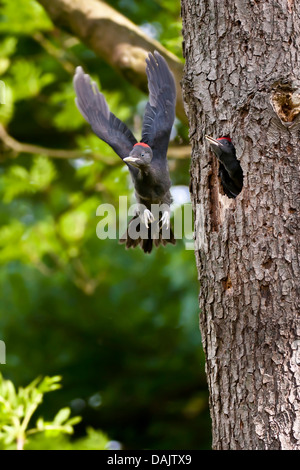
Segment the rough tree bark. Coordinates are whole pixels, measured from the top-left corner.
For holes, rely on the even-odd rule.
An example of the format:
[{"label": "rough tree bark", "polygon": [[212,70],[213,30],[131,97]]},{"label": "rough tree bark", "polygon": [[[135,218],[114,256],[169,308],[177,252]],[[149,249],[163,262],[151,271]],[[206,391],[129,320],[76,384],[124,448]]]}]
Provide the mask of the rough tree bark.
[{"label": "rough tree bark", "polygon": [[[300,3],[292,0],[182,0],[185,70],[183,86],[193,148],[191,171],[191,191],[195,216],[196,258],[200,282],[200,324],[205,352],[213,432],[213,448],[218,449],[300,449],[300,358],[299,289],[299,216],[300,72]],[[216,137],[231,135],[244,173],[244,187],[237,199],[228,199],[222,192],[218,178],[217,162],[204,140],[204,133]]]}]

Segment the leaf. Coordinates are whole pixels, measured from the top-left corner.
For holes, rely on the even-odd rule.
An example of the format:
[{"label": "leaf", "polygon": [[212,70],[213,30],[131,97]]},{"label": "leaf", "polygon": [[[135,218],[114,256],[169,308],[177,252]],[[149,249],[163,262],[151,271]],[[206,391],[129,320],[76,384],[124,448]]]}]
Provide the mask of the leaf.
[{"label": "leaf", "polygon": [[18,42],[18,39],[14,36],[9,36],[0,42],[0,56],[1,58],[10,56],[15,53]]},{"label": "leaf", "polygon": [[29,174],[27,170],[23,167],[15,165],[11,167],[6,174],[2,176],[3,182],[3,191],[4,193],[3,200],[6,204],[12,200],[20,194],[31,192],[35,189],[30,185],[29,178]]},{"label": "leaf", "polygon": [[102,450],[106,450],[109,443],[109,439],[105,434],[98,430],[87,428],[87,435],[78,439],[71,439],[67,436],[60,433],[59,435],[49,431],[35,435],[31,439],[27,441],[25,448],[29,450]]},{"label": "leaf", "polygon": [[43,419],[43,418],[40,417],[40,419],[39,417],[36,423],[36,426],[37,430],[42,431],[43,431],[45,427],[45,423]]},{"label": "leaf", "polygon": [[34,159],[34,162],[29,175],[30,180],[30,184],[34,185],[36,189],[41,190],[47,189],[50,184],[56,177],[56,172],[55,167],[51,160],[45,157],[39,156]]},{"label": "leaf", "polygon": [[60,425],[64,423],[69,417],[71,413],[71,412],[70,408],[67,407],[60,410],[55,417],[53,421],[53,424],[58,425]]},{"label": "leaf", "polygon": [[78,210],[70,211],[62,216],[59,222],[59,228],[61,236],[68,242],[78,242],[84,237],[86,226],[88,220],[87,215],[82,211]]},{"label": "leaf", "polygon": [[55,113],[53,120],[55,127],[60,130],[68,131],[75,130],[82,126],[85,122],[85,121],[81,114],[77,110],[75,103],[75,94],[73,86],[71,82],[69,82],[63,86],[61,91],[54,93],[51,97],[51,101],[55,106],[57,110]]},{"label": "leaf", "polygon": [[10,68],[9,76],[6,81],[13,89],[13,96],[15,101],[31,98],[39,94],[43,87],[53,82],[55,78],[53,74],[44,72],[36,63],[23,59],[17,59]]},{"label": "leaf", "polygon": [[17,404],[17,396],[16,391],[14,385],[11,381],[7,380],[6,382],[5,380],[5,386],[4,395],[5,399],[9,402],[11,406],[16,406]]},{"label": "leaf", "polygon": [[11,166],[6,174],[2,175],[0,179],[3,195],[3,202],[8,203],[20,195],[33,193],[47,189],[56,176],[56,171],[53,163],[45,157],[37,156],[33,161],[31,168],[28,172],[24,167],[17,165]]},{"label": "leaf", "polygon": [[[10,63],[11,63],[9,59],[5,57],[0,57],[0,75],[4,74],[10,65]],[[2,105],[4,102],[4,97],[3,96],[0,100]],[[3,88],[3,85],[2,86]]]},{"label": "leaf", "polygon": [[52,23],[41,6],[34,0],[18,0],[17,4],[11,0],[1,0],[1,11],[2,21],[0,21],[0,33],[32,34],[34,31],[49,30],[53,28]]},{"label": "leaf", "polygon": [[12,87],[5,81],[0,80],[0,122],[4,124],[7,124],[12,118],[14,111],[14,104]]},{"label": "leaf", "polygon": [[79,416],[75,416],[75,417],[70,418],[67,423],[69,426],[73,426],[81,422],[82,420],[83,419]]},{"label": "leaf", "polygon": [[56,376],[50,377],[46,376],[46,378],[45,376],[37,387],[37,390],[40,392],[45,393],[56,390],[61,388],[61,384],[60,383],[62,379],[62,377],[60,376]]}]

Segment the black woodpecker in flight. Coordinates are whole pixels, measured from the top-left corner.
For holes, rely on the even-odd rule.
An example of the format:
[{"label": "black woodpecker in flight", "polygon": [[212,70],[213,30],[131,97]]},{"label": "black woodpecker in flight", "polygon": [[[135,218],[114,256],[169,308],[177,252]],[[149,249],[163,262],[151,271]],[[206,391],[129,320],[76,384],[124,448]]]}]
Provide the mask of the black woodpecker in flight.
[{"label": "black woodpecker in flight", "polygon": [[219,162],[219,176],[221,179],[222,186],[226,195],[230,198],[234,198],[241,192],[243,185],[243,172],[240,163],[236,157],[236,150],[229,137],[223,137],[216,139],[206,135],[205,138],[209,143],[212,150],[216,156]]},{"label": "black woodpecker in flight", "polygon": [[[165,60],[156,50],[153,55],[149,53],[146,62],[146,71],[148,79],[149,99],[144,114],[141,143],[137,141],[128,127],[111,112],[103,95],[98,89],[96,83],[91,81],[89,75],[85,74],[81,67],[77,67],[74,79],[74,86],[76,94],[76,104],[83,117],[89,122],[94,133],[102,140],[111,146],[116,153],[128,167],[135,189],[135,193],[139,208],[133,218],[128,225],[127,231],[119,241],[126,244],[126,248],[141,246],[145,253],[151,253],[154,241],[155,246],[168,243],[175,244],[174,236],[170,227],[170,211],[171,197],[170,190],[171,184],[167,160],[167,151],[172,127],[175,117],[176,92],[174,78]],[[156,218],[151,211],[151,204],[160,205],[163,209]],[[136,237],[132,236],[131,226],[144,235]],[[153,238],[152,233],[157,233]]]}]

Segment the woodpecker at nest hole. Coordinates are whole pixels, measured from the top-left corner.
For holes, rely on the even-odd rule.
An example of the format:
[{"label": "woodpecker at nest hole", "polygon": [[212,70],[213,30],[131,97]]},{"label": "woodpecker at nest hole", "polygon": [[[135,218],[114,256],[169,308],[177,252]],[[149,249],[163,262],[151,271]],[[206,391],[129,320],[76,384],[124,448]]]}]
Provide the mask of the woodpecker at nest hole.
[{"label": "woodpecker at nest hole", "polygon": [[205,135],[206,140],[208,141],[212,150],[216,156],[219,162],[219,175],[224,192],[230,198],[236,198],[241,191],[243,186],[243,172],[240,163],[236,157],[236,151],[230,137],[222,137],[215,139],[207,135]]}]

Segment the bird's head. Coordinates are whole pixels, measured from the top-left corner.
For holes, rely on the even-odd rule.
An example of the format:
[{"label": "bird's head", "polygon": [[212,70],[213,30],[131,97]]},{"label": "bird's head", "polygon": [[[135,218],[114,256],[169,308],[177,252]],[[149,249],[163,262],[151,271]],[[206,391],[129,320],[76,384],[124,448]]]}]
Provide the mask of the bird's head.
[{"label": "bird's head", "polygon": [[211,147],[211,148],[217,157],[219,157],[223,154],[227,154],[231,156],[236,154],[234,145],[232,143],[230,137],[221,137],[217,139],[215,139],[207,135],[205,135],[206,140],[208,141]]},{"label": "bird's head", "polygon": [[150,146],[142,142],[135,144],[133,148],[128,157],[124,158],[123,161],[131,165],[140,169],[143,169],[149,166],[152,160],[153,155]]}]

